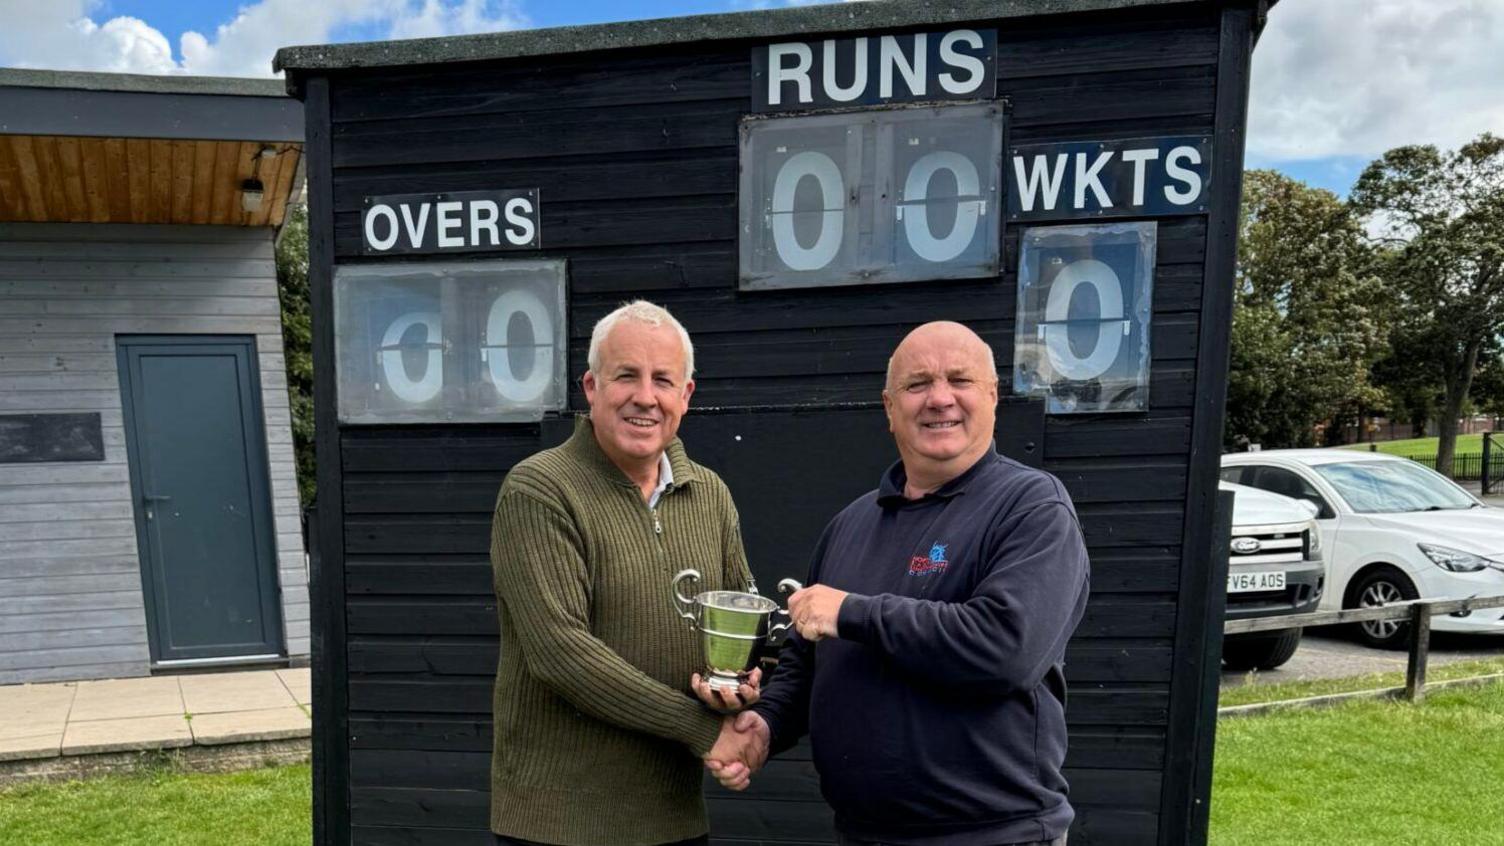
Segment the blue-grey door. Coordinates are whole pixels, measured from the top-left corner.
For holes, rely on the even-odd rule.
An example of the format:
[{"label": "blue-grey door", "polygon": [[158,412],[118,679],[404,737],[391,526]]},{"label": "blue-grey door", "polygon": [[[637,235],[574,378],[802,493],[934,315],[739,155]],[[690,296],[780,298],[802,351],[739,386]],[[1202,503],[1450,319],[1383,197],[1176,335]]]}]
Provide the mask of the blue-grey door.
[{"label": "blue-grey door", "polygon": [[254,340],[247,337],[197,336],[122,336],[117,339],[117,354],[152,661],[159,662],[278,655],[283,651],[274,536]]}]

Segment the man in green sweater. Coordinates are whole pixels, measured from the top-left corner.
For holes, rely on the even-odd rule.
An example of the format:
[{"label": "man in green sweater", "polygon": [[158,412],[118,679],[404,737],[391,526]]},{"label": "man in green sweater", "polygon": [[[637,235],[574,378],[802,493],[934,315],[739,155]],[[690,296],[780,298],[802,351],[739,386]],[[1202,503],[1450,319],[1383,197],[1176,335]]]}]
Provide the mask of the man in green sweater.
[{"label": "man in green sweater", "polygon": [[691,696],[688,681],[701,662],[699,636],[680,619],[670,600],[672,575],[689,566],[702,572],[701,590],[746,590],[751,582],[732,497],[717,475],[688,459],[676,433],[693,391],[693,350],[685,329],[663,308],[638,300],[602,318],[593,331],[583,385],[590,409],[567,442],[522,461],[505,478],[494,513],[491,553],[500,618],[500,658],[494,696],[491,826],[500,844],[561,844],[565,846],[635,846],[705,842],[708,827],[701,790],[702,761],[746,761],[749,738]]}]

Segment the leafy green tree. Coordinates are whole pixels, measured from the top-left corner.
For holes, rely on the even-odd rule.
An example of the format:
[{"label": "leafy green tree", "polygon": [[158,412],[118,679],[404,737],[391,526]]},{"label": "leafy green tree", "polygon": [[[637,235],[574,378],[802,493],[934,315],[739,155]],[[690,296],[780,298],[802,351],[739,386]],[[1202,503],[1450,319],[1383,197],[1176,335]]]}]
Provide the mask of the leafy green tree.
[{"label": "leafy green tree", "polygon": [[1266,169],[1245,173],[1236,284],[1226,437],[1229,445],[1244,441],[1279,447],[1313,445],[1317,423],[1353,416],[1382,402],[1382,394],[1370,383],[1369,368],[1381,354],[1387,331],[1383,281],[1371,272],[1372,256],[1359,221],[1338,197]]},{"label": "leafy green tree", "polygon": [[1422,350],[1429,365],[1439,369],[1443,396],[1439,413],[1437,470],[1450,473],[1458,425],[1479,368],[1500,351],[1500,331],[1504,324],[1504,139],[1487,133],[1452,152],[1441,153],[1434,145],[1393,148],[1364,169],[1350,198],[1355,208],[1383,231],[1378,240],[1383,246],[1382,270],[1396,293],[1398,330]]},{"label": "leafy green tree", "polygon": [[1489,359],[1480,368],[1471,387],[1471,400],[1480,412],[1495,418],[1504,417],[1504,354]]},{"label": "leafy green tree", "polygon": [[278,288],[282,318],[285,360],[289,390],[296,465],[300,500],[304,506],[312,504],[316,490],[314,451],[314,429],[311,303],[308,279],[308,235],[306,206],[294,205],[289,207],[277,244],[276,257]]}]

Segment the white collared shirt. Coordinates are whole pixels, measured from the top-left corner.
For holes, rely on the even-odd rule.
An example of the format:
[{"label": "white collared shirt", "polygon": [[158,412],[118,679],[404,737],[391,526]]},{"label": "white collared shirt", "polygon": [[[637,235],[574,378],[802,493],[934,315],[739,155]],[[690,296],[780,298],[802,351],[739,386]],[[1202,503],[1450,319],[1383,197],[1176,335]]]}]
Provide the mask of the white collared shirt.
[{"label": "white collared shirt", "polygon": [[655,508],[662,494],[674,481],[670,462],[665,452],[660,454],[659,477],[656,486],[652,492],[648,504],[650,508]]}]

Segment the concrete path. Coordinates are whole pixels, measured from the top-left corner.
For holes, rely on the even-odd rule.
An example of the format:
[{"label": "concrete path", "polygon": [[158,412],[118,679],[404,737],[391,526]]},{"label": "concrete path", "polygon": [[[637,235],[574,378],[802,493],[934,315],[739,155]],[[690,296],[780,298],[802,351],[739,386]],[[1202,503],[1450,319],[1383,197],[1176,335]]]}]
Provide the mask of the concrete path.
[{"label": "concrete path", "polygon": [[306,738],[311,734],[310,701],[310,669],[303,668],[59,683],[0,686],[0,762],[112,753]]},{"label": "concrete path", "polygon": [[[1349,634],[1333,626],[1306,631],[1299,648],[1289,662],[1277,669],[1252,673],[1222,671],[1221,686],[1227,688],[1250,684],[1263,684],[1343,678],[1381,672],[1405,672],[1408,658],[1406,651],[1372,649],[1358,642]],[[1433,632],[1428,665],[1433,668],[1455,662],[1504,657],[1504,636],[1468,635]]]}]

